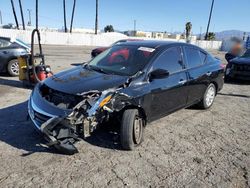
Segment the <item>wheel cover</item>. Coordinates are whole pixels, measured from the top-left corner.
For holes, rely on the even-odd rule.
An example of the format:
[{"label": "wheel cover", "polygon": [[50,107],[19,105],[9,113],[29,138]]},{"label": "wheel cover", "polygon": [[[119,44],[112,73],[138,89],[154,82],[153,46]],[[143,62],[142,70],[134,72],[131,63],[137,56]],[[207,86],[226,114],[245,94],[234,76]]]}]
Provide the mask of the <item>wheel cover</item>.
[{"label": "wheel cover", "polygon": [[15,61],[15,62],[11,64],[10,71],[11,69],[12,73],[17,74],[19,74],[19,65],[17,61]]},{"label": "wheel cover", "polygon": [[134,123],[133,135],[135,144],[140,144],[142,137],[143,124],[143,120],[139,117],[136,117]]},{"label": "wheel cover", "polygon": [[206,104],[208,107],[211,106],[214,100],[215,96],[215,88],[211,86],[212,87],[209,87],[207,92],[206,95],[206,101],[205,99],[206,103]]}]

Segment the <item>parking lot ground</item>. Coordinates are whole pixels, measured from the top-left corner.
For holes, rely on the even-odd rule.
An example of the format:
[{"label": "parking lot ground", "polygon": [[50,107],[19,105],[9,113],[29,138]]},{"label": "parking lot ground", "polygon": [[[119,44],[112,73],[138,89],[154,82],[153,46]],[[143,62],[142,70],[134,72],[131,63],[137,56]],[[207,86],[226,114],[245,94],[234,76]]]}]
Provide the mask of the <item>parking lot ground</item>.
[{"label": "parking lot ground", "polygon": [[[22,84],[16,79],[1,74],[0,79],[0,187],[125,187],[204,187],[250,187],[250,84],[239,82],[225,84],[223,90],[219,92],[212,108],[206,111],[191,108],[182,110],[152,123],[146,128],[144,144],[133,151],[124,151],[120,149],[118,136],[109,128],[98,130],[90,139],[77,143],[79,153],[72,156],[58,155],[54,150],[46,148],[43,140],[33,127],[31,122],[27,120],[27,100],[32,90],[22,88]],[[90,56],[90,47],[44,46],[47,63],[51,65],[54,72],[66,69],[88,60]],[[223,58],[224,53],[213,51],[212,53]]]}]

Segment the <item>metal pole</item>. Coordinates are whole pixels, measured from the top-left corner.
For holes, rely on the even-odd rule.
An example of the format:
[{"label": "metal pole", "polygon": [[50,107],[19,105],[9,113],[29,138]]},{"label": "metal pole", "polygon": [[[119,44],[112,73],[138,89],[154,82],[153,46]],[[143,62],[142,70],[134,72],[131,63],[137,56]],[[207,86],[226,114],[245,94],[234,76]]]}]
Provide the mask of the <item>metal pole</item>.
[{"label": "metal pole", "polygon": [[27,9],[27,10],[29,14],[29,19],[28,26],[31,26],[31,9]]},{"label": "metal pole", "polygon": [[70,33],[72,33],[72,28],[73,24],[74,14],[75,10],[76,0],[74,0],[72,13],[71,22],[70,29]]},{"label": "metal pole", "polygon": [[22,20],[23,30],[25,30],[25,25],[23,13],[22,4],[21,0],[19,0],[19,4],[21,16]]},{"label": "metal pole", "polygon": [[138,21],[134,20],[134,36],[136,36],[136,30],[137,22]]},{"label": "metal pole", "polygon": [[63,0],[63,4],[64,16],[64,27],[65,33],[67,33],[67,29],[66,16],[66,4],[65,0]]},{"label": "metal pole", "polygon": [[214,0],[212,0],[212,5],[211,6],[209,18],[208,22],[207,29],[205,37],[205,41],[206,40],[208,39],[208,35],[210,24],[213,11],[214,4]]},{"label": "metal pole", "polygon": [[2,18],[2,14],[0,9],[0,22],[1,26],[3,23]]},{"label": "metal pole", "polygon": [[11,0],[12,9],[14,16],[17,28],[19,31],[19,26],[16,14],[14,5],[13,0]]},{"label": "metal pole", "polygon": [[96,12],[95,25],[95,34],[97,34],[98,30],[98,2],[99,4],[98,0],[96,0]]}]

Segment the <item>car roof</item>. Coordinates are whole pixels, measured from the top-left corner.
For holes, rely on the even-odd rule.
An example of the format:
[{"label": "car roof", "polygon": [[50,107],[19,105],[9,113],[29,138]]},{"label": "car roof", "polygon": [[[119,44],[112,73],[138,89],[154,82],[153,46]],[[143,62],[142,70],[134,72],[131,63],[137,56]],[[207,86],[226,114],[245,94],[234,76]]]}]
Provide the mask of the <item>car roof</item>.
[{"label": "car roof", "polygon": [[139,41],[129,41],[125,43],[118,44],[118,46],[125,46],[127,45],[141,47],[155,48],[165,48],[171,46],[177,45],[175,46],[188,46],[193,48],[197,48],[195,49],[200,50],[207,53],[205,50],[195,45],[183,42],[169,41],[150,40],[143,40]]},{"label": "car roof", "polygon": [[184,43],[172,41],[165,41],[149,40],[140,40],[136,41],[127,41],[129,42],[119,44],[119,46],[125,45],[124,46],[128,45],[135,46],[140,46],[152,48],[156,48],[160,47],[169,46],[171,44],[186,44]]}]

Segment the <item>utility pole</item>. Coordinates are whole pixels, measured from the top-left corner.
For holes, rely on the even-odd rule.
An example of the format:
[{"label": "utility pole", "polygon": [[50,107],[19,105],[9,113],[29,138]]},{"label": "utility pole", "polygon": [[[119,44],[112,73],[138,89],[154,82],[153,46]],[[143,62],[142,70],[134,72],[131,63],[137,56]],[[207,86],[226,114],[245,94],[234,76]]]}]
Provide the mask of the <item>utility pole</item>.
[{"label": "utility pole", "polygon": [[205,41],[206,40],[208,39],[208,35],[210,24],[213,11],[214,4],[214,0],[212,0],[212,5],[211,6],[209,18],[208,22],[207,29],[205,37]]},{"label": "utility pole", "polygon": [[71,22],[70,29],[70,33],[72,33],[73,22],[75,9],[76,1],[77,0],[74,0],[72,13]]},{"label": "utility pole", "polygon": [[137,22],[138,21],[134,20],[134,36],[136,36],[136,30]]},{"label": "utility pole", "polygon": [[13,0],[11,0],[12,9],[14,16],[17,28],[19,31],[19,26],[16,14],[14,5]]},{"label": "utility pole", "polygon": [[31,9],[27,9],[27,10],[29,14],[29,20],[27,25],[30,26],[31,26],[31,12],[32,10]]},{"label": "utility pole", "polygon": [[202,39],[202,27],[200,27],[200,37],[199,37],[201,41]]},{"label": "utility pole", "polygon": [[64,16],[64,27],[65,33],[67,33],[67,29],[66,16],[66,4],[65,0],[63,0],[63,4]]},{"label": "utility pole", "polygon": [[0,22],[1,26],[3,23],[2,18],[2,14],[0,9]]},{"label": "utility pole", "polygon": [[99,4],[98,0],[96,0],[96,12],[95,25],[95,33],[97,36],[98,28],[98,2]]},{"label": "utility pole", "polygon": [[19,4],[21,16],[22,20],[23,30],[25,30],[25,25],[23,13],[22,4],[21,0],[19,0]]}]

